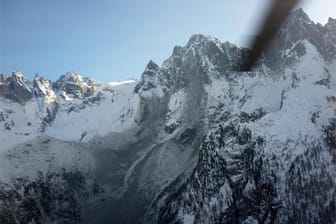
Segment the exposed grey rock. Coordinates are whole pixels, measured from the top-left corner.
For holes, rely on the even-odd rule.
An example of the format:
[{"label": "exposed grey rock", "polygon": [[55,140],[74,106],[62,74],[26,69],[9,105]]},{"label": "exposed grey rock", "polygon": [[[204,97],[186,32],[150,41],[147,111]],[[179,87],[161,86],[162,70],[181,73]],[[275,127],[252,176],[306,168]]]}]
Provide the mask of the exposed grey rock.
[{"label": "exposed grey rock", "polygon": [[160,67],[152,61],[150,61],[147,65],[144,72],[142,73],[141,80],[137,85],[135,88],[135,93],[137,93],[141,90],[140,89],[144,91],[149,90],[153,88],[155,88],[155,80],[156,76],[160,69]]},{"label": "exposed grey rock", "polygon": [[80,77],[78,74],[72,72],[62,76],[53,84],[53,88],[58,92],[64,92],[65,94],[78,99],[83,99],[87,97],[91,96],[96,93],[96,87],[98,83],[92,79]]},{"label": "exposed grey rock", "polygon": [[13,72],[9,85],[9,86],[11,90],[11,99],[13,99],[20,103],[24,103],[30,99],[32,98],[32,92],[30,88],[29,87],[30,83],[29,82],[23,75],[20,71],[15,71],[17,72]]},{"label": "exposed grey rock", "polygon": [[44,117],[40,126],[40,131],[43,132],[44,132],[49,125],[50,127],[56,118],[57,114],[57,113],[59,109],[59,104],[56,102],[54,102],[50,105],[51,106],[46,108],[46,114],[48,114]]},{"label": "exposed grey rock", "polygon": [[302,9],[298,9],[291,13],[287,21],[283,25],[281,29],[274,39],[271,45],[264,54],[264,61],[271,69],[277,70],[293,63],[297,57],[302,57],[305,53],[305,47],[302,41],[307,40],[316,48],[326,61],[330,62],[336,58],[335,38],[329,38],[335,34],[333,27],[333,21],[331,18],[325,26],[314,23]]},{"label": "exposed grey rock", "polygon": [[331,40],[334,45],[336,45],[336,19],[330,18],[329,17],[327,24],[323,27],[327,30],[326,35],[328,38],[329,39]]},{"label": "exposed grey rock", "polygon": [[43,97],[50,96],[54,96],[55,94],[52,88],[52,82],[42,77],[37,74],[36,74],[34,79],[33,82],[34,92],[37,97]]},{"label": "exposed grey rock", "polygon": [[7,82],[7,76],[5,74],[1,73],[0,76],[0,84],[6,84]]},{"label": "exposed grey rock", "polygon": [[32,92],[30,87],[30,83],[23,75],[20,71],[15,71],[17,72],[13,72],[11,77],[7,78],[5,75],[1,75],[0,79],[0,95],[5,98],[12,100],[19,103],[23,104],[32,98]]},{"label": "exposed grey rock", "polygon": [[9,89],[8,80],[7,76],[4,74],[0,74],[0,96],[1,96],[8,99],[10,98],[10,93]]}]

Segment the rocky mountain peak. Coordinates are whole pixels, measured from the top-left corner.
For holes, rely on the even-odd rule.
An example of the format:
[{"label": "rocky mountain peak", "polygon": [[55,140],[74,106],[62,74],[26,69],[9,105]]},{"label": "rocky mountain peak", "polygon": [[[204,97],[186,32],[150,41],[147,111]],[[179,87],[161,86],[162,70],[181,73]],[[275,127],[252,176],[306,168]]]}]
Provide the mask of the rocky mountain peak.
[{"label": "rocky mountain peak", "polygon": [[29,80],[26,79],[21,71],[15,71],[10,78],[7,78],[4,74],[0,75],[0,81],[2,84],[0,90],[0,96],[14,101],[23,104],[32,98],[32,93]]},{"label": "rocky mountain peak", "polygon": [[221,41],[217,39],[212,37],[199,34],[196,34],[191,36],[185,48],[187,49],[187,51],[191,50],[193,54],[200,54],[213,55],[211,54],[215,51],[222,51],[222,49],[221,45],[222,45]]},{"label": "rocky mountain peak", "polygon": [[336,19],[329,17],[328,21],[326,25],[336,27]]},{"label": "rocky mountain peak", "polygon": [[[246,50],[240,48],[229,42],[222,43],[219,39],[209,36],[198,34],[194,34],[196,35],[192,35],[185,47],[175,47],[172,57],[166,63],[172,67],[179,68],[177,72],[183,71],[183,76],[185,76],[189,73],[194,75],[189,78],[195,79],[195,74],[202,74],[202,77],[198,78],[205,81],[208,79],[207,75],[215,75],[215,76],[227,74],[229,70],[233,70],[233,66],[237,64],[246,52]],[[171,72],[176,73],[176,70]],[[206,77],[203,75],[207,74]],[[191,80],[187,81],[187,83]]]},{"label": "rocky mountain peak", "polygon": [[208,43],[215,42],[219,42],[219,43],[221,42],[217,39],[210,36],[208,36],[201,34],[195,34],[190,37],[188,42],[186,46],[187,48],[193,45],[207,44]]},{"label": "rocky mountain peak", "polygon": [[156,87],[156,83],[155,85],[156,80],[156,76],[160,70],[160,68],[156,63],[151,60],[150,60],[141,76],[141,80],[138,84],[135,89],[135,91],[137,94],[140,90],[141,89],[144,91],[146,91]]},{"label": "rocky mountain peak", "polygon": [[327,27],[331,25],[322,26],[320,23],[314,23],[302,9],[297,9],[291,13],[287,20],[284,23],[278,33],[274,38],[273,42],[265,52],[264,63],[269,67],[275,70],[287,67],[283,65],[291,64],[306,54],[308,49],[315,48],[321,55],[325,61],[330,61],[336,57],[336,49],[333,43],[333,35],[332,31],[329,31]]},{"label": "rocky mountain peak", "polygon": [[39,83],[43,81],[44,80],[46,80],[44,78],[37,73],[36,73],[34,77],[33,82],[34,86]]},{"label": "rocky mountain peak", "polygon": [[83,83],[83,79],[79,74],[72,72],[68,72],[67,74],[66,72],[65,79],[68,82],[72,82],[79,83],[77,84]]},{"label": "rocky mountain peak", "polygon": [[23,73],[19,70],[15,70],[17,71],[12,72],[12,76],[14,77],[23,78],[24,77]]},{"label": "rocky mountain peak", "polygon": [[205,83],[209,81],[210,76],[225,76],[241,58],[247,51],[227,42],[223,43],[219,40],[213,37],[200,34],[196,34],[192,35],[185,46],[176,46],[173,51],[172,55],[160,67],[152,61],[150,61],[143,72],[142,77],[135,90],[136,93],[141,89],[146,91],[154,88],[160,85],[165,90],[173,92],[184,87],[189,86],[193,83],[198,81]]},{"label": "rocky mountain peak", "polygon": [[286,35],[286,31],[287,32],[289,36],[288,41],[292,41],[293,42],[298,41],[303,39],[307,39],[311,37],[316,36],[315,33],[313,36],[313,33],[317,32],[317,26],[308,16],[301,8],[292,12],[285,23],[282,27],[281,34]]},{"label": "rocky mountain peak", "polygon": [[0,74],[0,84],[6,84],[7,82],[7,76],[5,74],[1,73]]},{"label": "rocky mountain peak", "polygon": [[[328,21],[324,27],[328,30],[329,34],[330,33],[336,34],[336,19],[332,18],[329,17]],[[336,45],[336,42],[335,43]]]},{"label": "rocky mountain peak", "polygon": [[84,99],[84,98],[92,95],[96,92],[96,88],[98,84],[98,82],[97,82],[92,79],[88,78],[84,78],[77,74],[78,73],[71,72],[66,73],[66,74],[61,76],[53,85],[54,89],[59,92],[63,92],[63,96],[66,98],[67,96],[71,98]]},{"label": "rocky mountain peak", "polygon": [[16,83],[27,84],[25,83],[29,82],[27,78],[25,77],[21,71],[17,70],[17,71],[12,72],[12,74],[11,78],[12,82],[18,82]]},{"label": "rocky mountain peak", "polygon": [[38,74],[36,73],[33,81],[34,91],[35,95],[39,97],[55,97],[55,94],[52,88],[52,82],[42,77]]},{"label": "rocky mountain peak", "polygon": [[97,88],[100,84],[99,82],[91,78],[84,78],[76,73],[72,72],[67,73],[61,76],[56,82],[51,82],[38,74],[37,73],[32,81],[28,80],[21,71],[18,70],[12,73],[11,77],[8,77],[4,74],[0,74],[0,95],[4,98],[9,99],[20,104],[24,104],[28,101],[34,96],[43,98],[47,101],[44,102],[53,102],[56,98],[56,93],[64,98],[70,99],[68,98],[82,99],[91,96],[97,92]]},{"label": "rocky mountain peak", "polygon": [[303,10],[304,9],[300,8],[296,10],[294,10],[290,15],[290,19],[288,20],[293,20],[297,22],[298,21],[312,22],[312,21],[309,17]]},{"label": "rocky mountain peak", "polygon": [[146,75],[149,76],[155,76],[155,75],[160,69],[160,68],[156,63],[151,60],[150,60],[146,67],[144,72],[143,72],[142,76]]},{"label": "rocky mountain peak", "polygon": [[159,70],[159,66],[154,62],[151,60],[150,60],[146,67],[145,71],[158,71]]},{"label": "rocky mountain peak", "polygon": [[72,83],[79,85],[81,85],[83,82],[83,78],[78,74],[73,72],[69,72],[65,74],[60,76],[58,80],[55,82],[58,84]]}]

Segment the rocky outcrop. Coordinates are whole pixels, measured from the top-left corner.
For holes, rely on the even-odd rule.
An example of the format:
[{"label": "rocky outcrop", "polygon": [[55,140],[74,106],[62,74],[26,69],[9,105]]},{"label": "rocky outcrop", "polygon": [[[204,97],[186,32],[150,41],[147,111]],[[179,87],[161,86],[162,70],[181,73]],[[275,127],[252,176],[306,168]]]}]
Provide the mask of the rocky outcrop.
[{"label": "rocky outcrop", "polygon": [[32,91],[30,87],[31,83],[26,79],[20,71],[15,71],[17,72],[13,72],[11,77],[7,78],[5,75],[1,75],[0,79],[0,96],[14,101],[23,104],[32,98]]},{"label": "rocky outcrop", "polygon": [[33,81],[34,93],[36,97],[51,98],[51,99],[56,97],[55,93],[52,87],[52,82],[36,74],[34,79]]},{"label": "rocky outcrop", "polygon": [[336,58],[335,33],[335,29],[333,29],[333,19],[329,19],[329,22],[324,26],[318,23],[314,23],[302,9],[298,9],[290,14],[289,18],[283,25],[281,29],[274,39],[272,45],[265,51],[263,63],[264,63],[274,70],[287,67],[306,53],[306,47],[304,44],[305,39],[308,41],[314,46],[327,62],[330,62]]},{"label": "rocky outcrop", "polygon": [[84,78],[74,73],[68,73],[62,76],[54,83],[36,74],[32,82],[27,79],[20,71],[12,72],[12,76],[8,78],[4,74],[0,74],[0,96],[18,103],[24,104],[34,97],[42,98],[45,103],[55,102],[58,95],[64,99],[84,99],[93,95],[97,92],[97,88],[100,84],[95,80],[91,78]]},{"label": "rocky outcrop", "polygon": [[53,84],[53,88],[54,88],[56,92],[60,93],[63,98],[70,97],[70,98],[83,99],[87,97],[92,96],[95,92],[96,94],[96,88],[98,84],[98,82],[92,79],[88,78],[83,78],[77,74],[72,72],[62,76]]}]

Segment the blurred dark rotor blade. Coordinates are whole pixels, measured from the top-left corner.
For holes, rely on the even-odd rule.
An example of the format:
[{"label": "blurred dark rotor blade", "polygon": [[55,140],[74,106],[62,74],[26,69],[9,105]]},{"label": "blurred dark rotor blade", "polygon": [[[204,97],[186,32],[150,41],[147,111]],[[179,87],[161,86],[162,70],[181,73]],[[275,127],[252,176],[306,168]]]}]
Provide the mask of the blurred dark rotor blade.
[{"label": "blurred dark rotor blade", "polygon": [[274,0],[266,17],[263,25],[259,33],[252,43],[251,48],[251,53],[241,68],[242,71],[250,71],[255,64],[258,59],[276,34],[279,29],[281,25],[285,20],[291,11],[300,0]]}]

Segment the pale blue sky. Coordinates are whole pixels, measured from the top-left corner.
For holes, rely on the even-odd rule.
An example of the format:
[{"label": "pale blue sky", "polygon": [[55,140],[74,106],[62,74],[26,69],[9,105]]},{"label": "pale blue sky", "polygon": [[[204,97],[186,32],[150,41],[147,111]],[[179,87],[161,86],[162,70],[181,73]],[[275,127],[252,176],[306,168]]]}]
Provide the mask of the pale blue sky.
[{"label": "pale blue sky", "polygon": [[[185,45],[191,35],[197,33],[214,36],[223,41],[228,41],[241,45],[245,42],[248,36],[254,34],[256,26],[262,17],[269,0],[121,0],[117,1],[108,0],[0,0],[0,71],[9,74],[14,70],[21,69],[27,77],[32,78],[35,72],[52,80],[56,80],[60,75],[72,70],[84,76],[92,76],[101,81],[114,81],[126,79],[130,77],[139,77],[147,63],[151,59],[160,64],[169,57],[175,45]],[[314,21],[325,23],[329,16],[336,18],[336,0],[307,0],[301,5]]]}]

